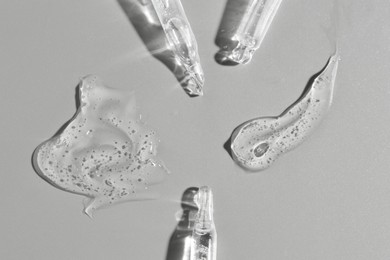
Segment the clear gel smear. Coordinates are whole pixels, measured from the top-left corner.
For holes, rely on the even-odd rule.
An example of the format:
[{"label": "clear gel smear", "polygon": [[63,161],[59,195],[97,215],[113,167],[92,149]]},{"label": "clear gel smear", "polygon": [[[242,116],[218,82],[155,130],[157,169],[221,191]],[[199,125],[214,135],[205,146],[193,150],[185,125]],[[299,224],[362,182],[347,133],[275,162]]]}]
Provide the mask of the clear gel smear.
[{"label": "clear gel smear", "polygon": [[65,191],[83,195],[89,198],[86,202],[84,211],[90,218],[96,209],[116,203],[133,200],[143,200],[157,197],[147,190],[148,186],[162,182],[167,171],[162,162],[156,159],[158,139],[154,130],[150,128],[140,121],[140,115],[136,110],[134,93],[108,88],[95,76],[87,76],[82,78],[79,87],[79,106],[75,115],[60,133],[38,146],[34,152],[33,158],[34,168],[41,177],[54,186]]},{"label": "clear gel smear", "polygon": [[279,117],[262,117],[247,121],[235,129],[230,139],[232,156],[235,161],[244,168],[252,171],[263,170],[269,167],[281,154],[293,149],[301,143],[315,128],[320,123],[330,106],[332,101],[333,92],[339,60],[339,56],[336,52],[329,60],[326,66],[311,83],[300,98],[288,108]]}]

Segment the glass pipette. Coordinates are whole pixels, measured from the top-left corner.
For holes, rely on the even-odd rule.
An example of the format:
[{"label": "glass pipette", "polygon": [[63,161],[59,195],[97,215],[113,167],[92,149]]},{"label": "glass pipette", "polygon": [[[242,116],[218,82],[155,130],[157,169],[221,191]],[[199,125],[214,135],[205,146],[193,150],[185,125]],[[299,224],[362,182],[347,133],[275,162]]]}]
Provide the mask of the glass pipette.
[{"label": "glass pipette", "polygon": [[184,80],[188,80],[187,90],[190,95],[197,96],[203,95],[204,76],[199,57],[197,43],[181,3],[180,0],[151,0],[158,16],[170,47],[176,56],[177,62],[185,67],[187,76]]},{"label": "glass pipette", "polygon": [[194,226],[192,238],[191,256],[191,260],[216,260],[217,246],[217,235],[213,217],[213,197],[210,187],[204,186],[199,188],[199,190],[194,199],[198,207],[198,212],[196,216]]},{"label": "glass pipette", "polygon": [[220,54],[223,55],[228,59],[241,64],[249,63],[254,53],[260,46],[267,32],[278,9],[282,1],[283,0],[250,0],[244,15],[232,39],[233,41],[237,42],[237,45],[229,54],[222,50],[221,49]]}]

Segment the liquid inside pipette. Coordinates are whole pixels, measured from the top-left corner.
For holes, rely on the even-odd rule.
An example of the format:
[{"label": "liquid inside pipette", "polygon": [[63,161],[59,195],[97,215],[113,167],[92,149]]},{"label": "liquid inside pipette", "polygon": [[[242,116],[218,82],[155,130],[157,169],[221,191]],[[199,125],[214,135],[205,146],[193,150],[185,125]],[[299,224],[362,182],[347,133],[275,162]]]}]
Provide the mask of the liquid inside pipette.
[{"label": "liquid inside pipette", "polygon": [[219,63],[226,63],[230,62],[242,64],[245,64],[250,62],[254,53],[260,46],[282,1],[283,0],[250,0],[244,15],[239,24],[231,40],[235,43],[235,47],[231,49],[222,49],[217,53],[222,61]]},{"label": "liquid inside pipette", "polygon": [[192,238],[191,256],[191,260],[216,260],[217,248],[217,235],[213,215],[213,197],[211,189],[207,185],[199,188],[197,195],[195,197],[195,201],[198,207],[198,212],[196,216],[194,226]]},{"label": "liquid inside pipette", "polygon": [[186,75],[183,81],[186,81],[185,88],[189,95],[194,96],[199,96],[203,95],[204,75],[202,67],[201,67],[197,44],[196,40],[182,6],[179,0],[151,0],[158,16],[170,47],[175,54],[177,63],[186,68]]}]

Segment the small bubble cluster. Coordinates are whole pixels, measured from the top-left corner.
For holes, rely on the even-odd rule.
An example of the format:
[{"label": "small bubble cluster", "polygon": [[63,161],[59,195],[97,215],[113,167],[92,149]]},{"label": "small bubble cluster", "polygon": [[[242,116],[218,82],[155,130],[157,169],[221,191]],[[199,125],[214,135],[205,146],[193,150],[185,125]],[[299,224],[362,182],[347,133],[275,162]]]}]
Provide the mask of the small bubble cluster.
[{"label": "small bubble cluster", "polygon": [[301,97],[278,117],[262,117],[247,121],[235,129],[231,137],[231,149],[233,159],[241,166],[246,169],[254,171],[268,168],[281,154],[293,149],[301,143],[323,119],[331,104],[332,100],[334,85],[339,61],[339,57],[336,53],[329,60],[327,65],[313,81],[312,83]]},{"label": "small bubble cluster", "polygon": [[158,183],[162,181],[167,171],[162,162],[156,158],[158,140],[156,132],[140,121],[140,115],[136,112],[135,99],[133,93],[108,88],[95,76],[87,76],[81,80],[79,87],[80,106],[73,118],[62,132],[38,146],[34,153],[34,166],[39,175],[53,185],[63,190],[87,196],[89,200],[85,207],[85,213],[92,217],[93,211],[101,207],[123,201],[145,199],[150,197],[146,190],[149,185]]}]

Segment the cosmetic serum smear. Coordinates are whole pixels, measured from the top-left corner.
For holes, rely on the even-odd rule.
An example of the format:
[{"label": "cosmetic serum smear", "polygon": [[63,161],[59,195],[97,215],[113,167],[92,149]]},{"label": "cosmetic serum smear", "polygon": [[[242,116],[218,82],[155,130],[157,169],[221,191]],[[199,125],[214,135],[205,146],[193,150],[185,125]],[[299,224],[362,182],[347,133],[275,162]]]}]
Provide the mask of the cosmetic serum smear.
[{"label": "cosmetic serum smear", "polygon": [[79,83],[79,101],[80,105],[75,115],[62,132],[38,146],[34,153],[33,160],[35,169],[40,176],[55,187],[70,192],[83,195],[89,198],[86,202],[84,212],[91,217],[96,209],[113,204],[126,201],[152,199],[156,196],[147,190],[150,185],[162,182],[167,172],[163,162],[156,158],[158,139],[155,132],[139,120],[141,115],[136,112],[134,93],[108,88],[95,76],[87,76]]},{"label": "cosmetic serum smear", "polygon": [[263,170],[269,167],[281,154],[293,149],[301,143],[315,128],[323,119],[331,104],[338,65],[340,58],[336,52],[329,60],[326,66],[312,82],[298,100],[288,108],[278,117],[263,117],[250,120],[237,127],[232,134],[230,141],[231,141],[232,158],[243,168],[253,171]]}]

